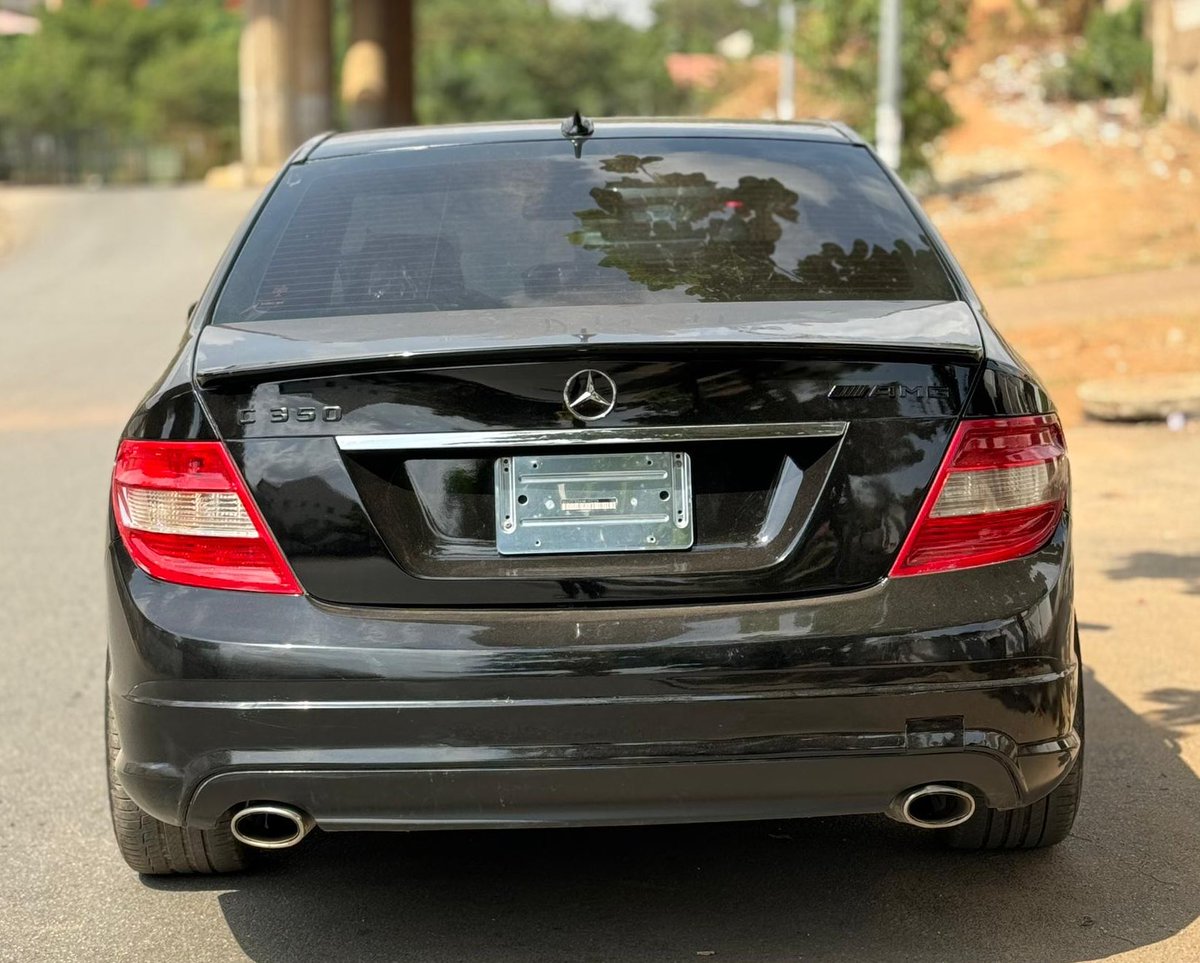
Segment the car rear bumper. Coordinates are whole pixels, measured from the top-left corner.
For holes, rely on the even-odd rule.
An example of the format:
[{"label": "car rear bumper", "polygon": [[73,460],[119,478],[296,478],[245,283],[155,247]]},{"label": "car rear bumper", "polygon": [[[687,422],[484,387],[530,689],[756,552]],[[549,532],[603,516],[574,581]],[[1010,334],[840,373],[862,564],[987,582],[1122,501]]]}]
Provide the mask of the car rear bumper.
[{"label": "car rear bumper", "polygon": [[117,775],[134,801],[160,820],[203,828],[250,799],[278,801],[306,810],[325,829],[381,829],[704,821],[881,812],[900,791],[932,781],[972,786],[992,807],[1011,808],[1044,796],[1069,771],[1079,747],[1072,725],[1078,688],[1066,519],[1051,544],[1031,558],[971,571],[887,581],[858,592],[818,599],[637,609],[399,611],[331,607],[309,599],[193,589],[156,582],[134,568],[118,543],[110,548],[110,689],[122,744]]},{"label": "car rear bumper", "polygon": [[[1010,766],[990,754],[964,751],[921,754],[841,752],[699,761],[683,757],[653,763],[422,769],[386,768],[229,771],[210,777],[199,786],[185,816],[191,826],[210,827],[222,813],[251,799],[281,800],[310,814],[324,830],[370,830],[622,825],[787,818],[882,812],[902,790],[930,783],[965,785],[976,789],[993,804],[1016,805],[1020,800]],[[1057,772],[1056,764],[1036,774],[1039,780]],[[1054,752],[1071,754],[1065,743]],[[1031,773],[1019,766],[1018,779]]]}]

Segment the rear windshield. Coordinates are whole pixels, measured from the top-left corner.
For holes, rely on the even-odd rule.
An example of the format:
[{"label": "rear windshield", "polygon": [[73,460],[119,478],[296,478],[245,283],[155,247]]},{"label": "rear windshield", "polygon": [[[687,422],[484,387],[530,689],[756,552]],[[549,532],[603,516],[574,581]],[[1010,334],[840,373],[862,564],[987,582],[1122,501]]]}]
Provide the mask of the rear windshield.
[{"label": "rear windshield", "polygon": [[633,138],[591,141],[577,160],[566,140],[393,151],[312,162],[294,168],[269,199],[232,270],[215,310],[214,323],[388,313],[643,303],[841,300],[952,300],[955,294],[928,237],[874,159],[863,149],[837,144],[767,139]]}]

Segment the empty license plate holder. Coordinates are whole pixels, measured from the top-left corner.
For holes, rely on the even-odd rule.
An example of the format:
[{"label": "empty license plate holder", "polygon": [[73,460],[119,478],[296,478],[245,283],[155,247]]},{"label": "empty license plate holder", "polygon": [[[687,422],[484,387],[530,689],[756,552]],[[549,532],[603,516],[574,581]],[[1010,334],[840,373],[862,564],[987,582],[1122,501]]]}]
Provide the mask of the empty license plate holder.
[{"label": "empty license plate holder", "polygon": [[694,542],[690,456],[683,452],[643,452],[635,453],[512,455],[495,460],[496,542],[500,555],[600,553],[689,549]]}]

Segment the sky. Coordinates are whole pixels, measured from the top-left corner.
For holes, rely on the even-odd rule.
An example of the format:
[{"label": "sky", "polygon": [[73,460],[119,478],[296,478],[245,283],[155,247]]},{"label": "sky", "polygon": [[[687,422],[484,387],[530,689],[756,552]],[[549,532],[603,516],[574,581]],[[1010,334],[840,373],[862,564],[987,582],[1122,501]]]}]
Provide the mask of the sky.
[{"label": "sky", "polygon": [[654,0],[552,0],[553,6],[566,13],[597,15],[616,15],[632,25],[644,28],[650,26],[653,21],[652,5]]}]

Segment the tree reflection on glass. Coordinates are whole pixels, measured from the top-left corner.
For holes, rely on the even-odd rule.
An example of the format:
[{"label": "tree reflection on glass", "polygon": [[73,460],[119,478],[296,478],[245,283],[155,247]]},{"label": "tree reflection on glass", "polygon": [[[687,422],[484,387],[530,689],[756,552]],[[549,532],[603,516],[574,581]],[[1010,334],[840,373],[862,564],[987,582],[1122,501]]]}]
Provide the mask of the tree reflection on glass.
[{"label": "tree reflection on glass", "polygon": [[570,235],[571,243],[603,255],[599,266],[619,269],[651,291],[678,289],[701,301],[744,301],[930,298],[945,297],[945,273],[921,236],[919,248],[900,238],[888,249],[859,238],[846,247],[829,240],[791,267],[777,262],[775,253],[786,223],[801,224],[800,196],[773,177],[740,176],[735,186],[722,187],[700,171],[689,173],[655,171],[663,157],[624,154],[601,160],[600,169],[615,176],[589,191],[596,207],[575,212],[581,227]]}]

